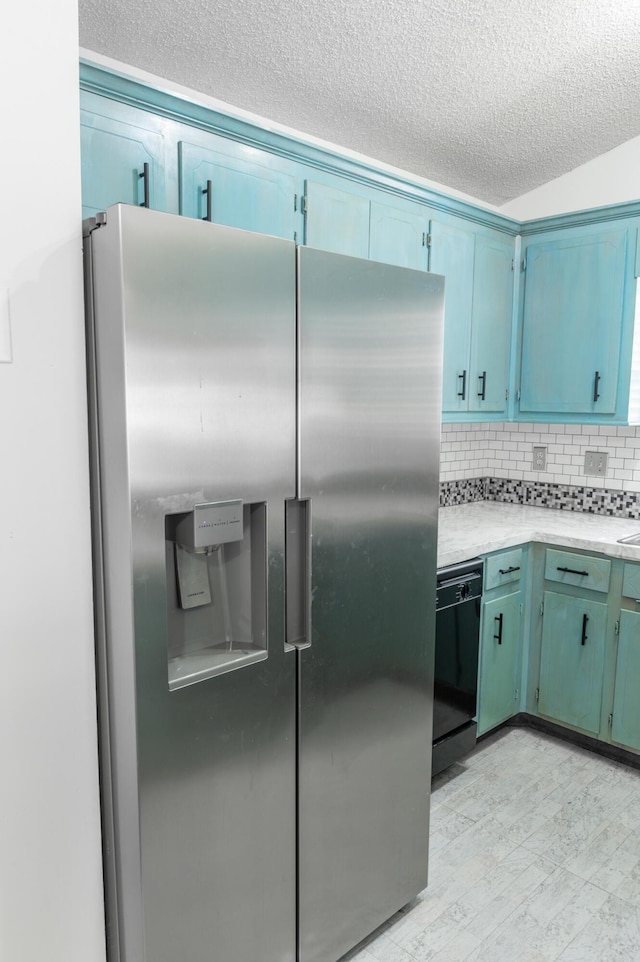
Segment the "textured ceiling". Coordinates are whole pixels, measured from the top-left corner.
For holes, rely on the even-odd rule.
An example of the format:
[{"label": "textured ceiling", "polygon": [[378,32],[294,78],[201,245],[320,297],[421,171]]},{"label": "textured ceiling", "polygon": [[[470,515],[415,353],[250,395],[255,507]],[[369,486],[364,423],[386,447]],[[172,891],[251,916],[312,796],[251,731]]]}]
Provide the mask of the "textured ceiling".
[{"label": "textured ceiling", "polygon": [[80,0],[80,45],[283,124],[465,192],[498,206],[640,134],[640,0],[534,0],[533,4],[504,0],[151,0]]}]

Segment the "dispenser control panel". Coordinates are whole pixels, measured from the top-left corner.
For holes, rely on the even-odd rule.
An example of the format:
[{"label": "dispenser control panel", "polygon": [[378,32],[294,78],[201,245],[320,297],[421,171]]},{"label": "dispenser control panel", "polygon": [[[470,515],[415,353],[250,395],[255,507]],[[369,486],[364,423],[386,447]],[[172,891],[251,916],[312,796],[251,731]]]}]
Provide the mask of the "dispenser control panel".
[{"label": "dispenser control panel", "polygon": [[211,546],[243,540],[243,503],[240,499],[222,502],[197,504],[192,512],[186,515],[176,526],[176,542],[195,551],[203,551]]}]

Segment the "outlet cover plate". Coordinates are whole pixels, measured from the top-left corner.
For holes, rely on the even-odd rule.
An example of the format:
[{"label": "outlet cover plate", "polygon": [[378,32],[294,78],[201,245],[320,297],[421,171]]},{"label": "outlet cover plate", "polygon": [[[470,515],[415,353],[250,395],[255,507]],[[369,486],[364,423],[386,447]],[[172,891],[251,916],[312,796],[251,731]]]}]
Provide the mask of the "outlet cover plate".
[{"label": "outlet cover plate", "polygon": [[608,457],[607,452],[591,451],[585,451],[584,474],[588,476],[605,477],[607,472],[607,461]]},{"label": "outlet cover plate", "polygon": [[547,455],[547,450],[546,446],[541,446],[533,445],[533,453],[532,462],[533,470],[538,471],[546,471]]}]

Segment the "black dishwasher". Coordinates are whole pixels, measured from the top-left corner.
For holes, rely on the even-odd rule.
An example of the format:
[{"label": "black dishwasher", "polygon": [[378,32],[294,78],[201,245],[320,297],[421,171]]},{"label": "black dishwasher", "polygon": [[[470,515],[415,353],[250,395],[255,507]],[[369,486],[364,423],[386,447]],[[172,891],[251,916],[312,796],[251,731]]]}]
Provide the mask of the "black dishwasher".
[{"label": "black dishwasher", "polygon": [[483,563],[480,558],[438,570],[437,578],[436,625],[434,689],[432,774],[437,774],[474,747],[476,739],[476,702]]}]

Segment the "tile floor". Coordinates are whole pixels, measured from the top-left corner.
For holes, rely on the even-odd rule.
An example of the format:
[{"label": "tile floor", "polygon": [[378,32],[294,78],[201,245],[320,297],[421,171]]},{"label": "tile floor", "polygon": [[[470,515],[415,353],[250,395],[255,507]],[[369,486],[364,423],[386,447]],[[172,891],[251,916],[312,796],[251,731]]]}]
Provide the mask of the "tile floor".
[{"label": "tile floor", "polygon": [[640,772],[543,734],[522,728],[504,729],[483,742],[470,757],[434,778],[431,813],[430,881],[427,890],[342,960],[348,962],[603,962],[640,962]]}]

